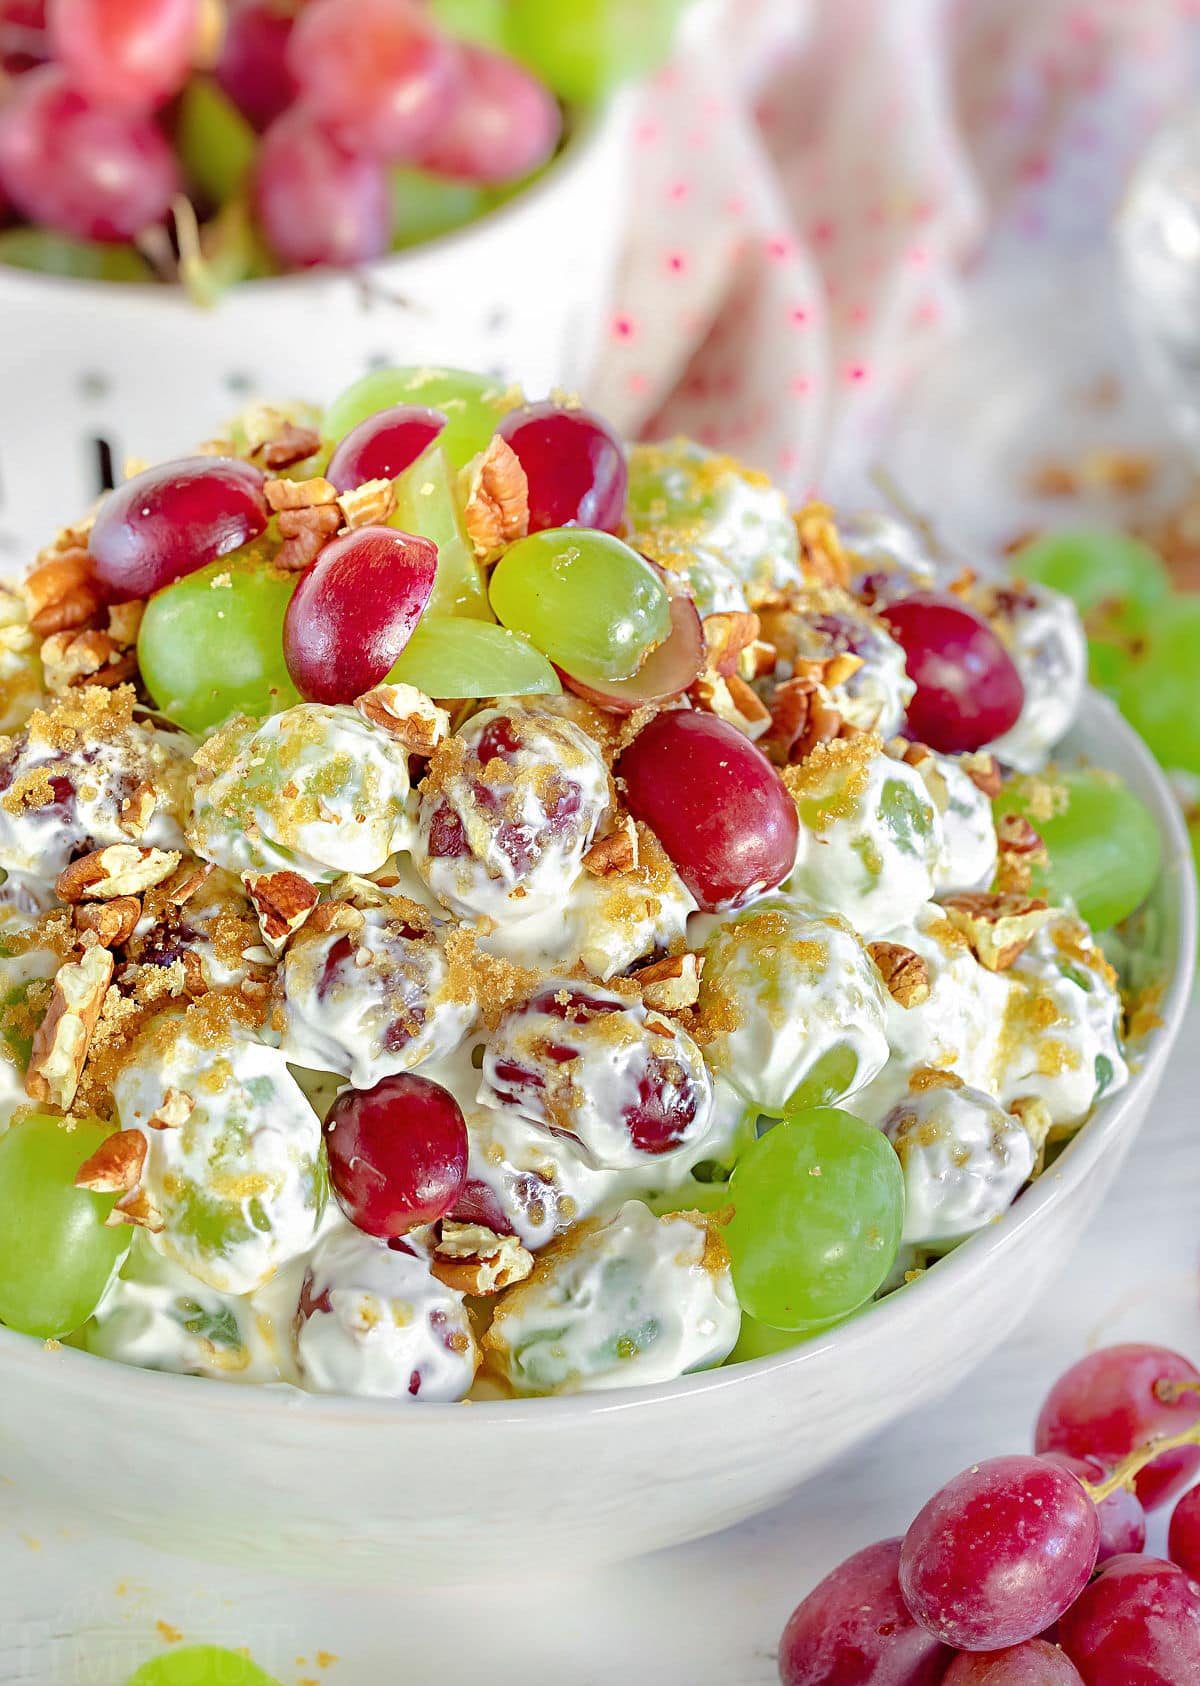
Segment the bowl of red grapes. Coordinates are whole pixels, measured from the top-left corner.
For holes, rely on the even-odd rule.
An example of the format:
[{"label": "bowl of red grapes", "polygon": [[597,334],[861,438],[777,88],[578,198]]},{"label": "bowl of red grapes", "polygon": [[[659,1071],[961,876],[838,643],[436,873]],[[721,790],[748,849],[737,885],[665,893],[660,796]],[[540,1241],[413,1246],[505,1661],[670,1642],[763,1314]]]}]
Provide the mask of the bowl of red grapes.
[{"label": "bowl of red grapes", "polygon": [[319,266],[355,267],[461,228],[517,195],[550,165],[573,126],[621,82],[648,69],[667,48],[677,9],[667,0],[646,6],[636,31],[621,0],[574,6],[553,0],[124,0],[3,0],[0,12],[0,264],[61,276],[117,282],[180,280],[203,296],[241,281]]}]

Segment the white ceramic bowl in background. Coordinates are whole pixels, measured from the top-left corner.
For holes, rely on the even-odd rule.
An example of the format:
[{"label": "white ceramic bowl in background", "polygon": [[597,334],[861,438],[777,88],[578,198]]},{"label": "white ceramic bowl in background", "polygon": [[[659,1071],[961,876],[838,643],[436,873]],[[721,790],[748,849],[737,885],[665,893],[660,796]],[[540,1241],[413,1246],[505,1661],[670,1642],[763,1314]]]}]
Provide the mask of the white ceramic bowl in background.
[{"label": "white ceramic bowl in background", "polygon": [[641,1390],[509,1403],[398,1405],[146,1372],[0,1330],[0,1479],[35,1493],[41,1505],[193,1556],[358,1583],[496,1581],[582,1569],[709,1533],[769,1506],[842,1453],[950,1388],[1015,1328],[1070,1251],[1118,1170],[1152,1102],[1190,993],[1195,956],[1195,891],[1191,854],[1178,809],[1144,747],[1107,701],[1092,695],[1066,748],[1117,771],[1151,808],[1162,835],[1164,862],[1148,922],[1148,952],[1166,981],[1160,1017],[1129,1087],[1101,1107],[1050,1169],[1004,1216],[913,1283],[840,1328],[789,1353]]},{"label": "white ceramic bowl in background", "polygon": [[119,479],[127,455],[156,460],[187,450],[252,399],[300,397],[322,404],[370,368],[390,363],[445,364],[488,372],[536,393],[584,387],[606,321],[623,229],[631,96],[625,93],[581,125],[541,180],[494,212],[461,230],[352,272],[325,271],[245,283],[208,310],[197,308],[179,288],[74,281],[0,267],[0,576],[20,571],[59,528],[87,509],[103,487],[103,465],[110,463]]}]

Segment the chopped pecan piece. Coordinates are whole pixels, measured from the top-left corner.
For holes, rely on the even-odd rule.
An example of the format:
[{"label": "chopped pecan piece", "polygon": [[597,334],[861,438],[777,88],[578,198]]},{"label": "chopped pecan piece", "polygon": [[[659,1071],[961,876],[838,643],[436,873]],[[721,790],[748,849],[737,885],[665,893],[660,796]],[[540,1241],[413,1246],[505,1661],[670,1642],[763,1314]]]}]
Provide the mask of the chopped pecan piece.
[{"label": "chopped pecan piece", "polygon": [[529,513],[527,477],[518,457],[506,441],[495,435],[484,453],[464,470],[465,486],[464,524],[476,556],[482,560],[493,559],[503,547],[528,533]]},{"label": "chopped pecan piece", "polygon": [[195,1104],[193,1097],[181,1090],[170,1086],[164,1093],[163,1102],[147,1121],[148,1127],[160,1130],[181,1128],[193,1111]]},{"label": "chopped pecan piece", "polygon": [[336,488],[323,476],[316,476],[306,480],[292,480],[284,478],[267,478],[262,489],[268,505],[275,513],[336,505],[339,495]]},{"label": "chopped pecan piece", "polygon": [[145,832],[156,810],[158,801],[157,791],[151,782],[143,781],[121,802],[120,827],[133,838],[140,838]]},{"label": "chopped pecan piece", "polygon": [[1034,868],[1046,865],[1049,857],[1042,837],[1025,816],[1012,813],[1000,816],[996,827],[998,852],[997,887],[1006,892],[1028,894],[1032,885]]},{"label": "chopped pecan piece", "polygon": [[278,957],[290,938],[309,918],[318,901],[318,891],[308,880],[294,871],[283,870],[267,874],[244,872],[241,876],[248,896],[255,908],[264,942],[271,956]]},{"label": "chopped pecan piece", "polygon": [[645,1006],[664,1012],[680,1011],[695,1004],[699,997],[700,980],[705,956],[688,951],[679,955],[670,956],[632,972],[632,978],[640,986]]},{"label": "chopped pecan piece", "polygon": [[119,645],[109,632],[98,629],[86,629],[78,632],[68,630],[54,633],[43,640],[40,653],[48,690],[61,695],[73,686],[84,683],[112,686],[124,683],[137,672],[136,657],[132,651]]},{"label": "chopped pecan piece", "polygon": [[162,1216],[144,1191],[138,1187],[118,1197],[105,1221],[106,1227],[117,1227],[123,1223],[139,1226],[153,1233],[160,1233],[164,1227]]},{"label": "chopped pecan piece", "polygon": [[275,558],[277,565],[289,571],[303,571],[342,527],[342,516],[340,506],[333,504],[308,508],[286,509],[280,512],[278,518],[279,531],[284,541]]},{"label": "chopped pecan piece", "polygon": [[102,592],[94,573],[90,556],[83,543],[67,546],[35,567],[25,579],[22,588],[33,632],[43,636],[84,627],[99,613],[102,603]]},{"label": "chopped pecan piece", "polygon": [[316,453],[320,446],[320,437],[315,430],[301,426],[284,418],[281,425],[271,438],[263,442],[255,453],[261,460],[265,468],[276,471],[291,467]]},{"label": "chopped pecan piece", "polygon": [[364,924],[363,911],[344,900],[331,900],[318,904],[308,920],[308,929],[319,934],[337,930],[349,932],[360,930]]},{"label": "chopped pecan piece", "polygon": [[582,861],[585,870],[597,877],[607,877],[631,870],[638,865],[638,838],[635,824],[628,815],[613,830],[595,841],[583,856]]},{"label": "chopped pecan piece", "polygon": [[711,670],[699,675],[688,693],[695,706],[724,720],[754,742],[770,729],[771,713],[752,688],[735,672],[726,678]]},{"label": "chopped pecan piece", "polygon": [[706,657],[706,671],[727,678],[740,672],[740,659],[743,653],[759,642],[761,626],[757,613],[743,611],[716,612],[704,617],[702,622]]},{"label": "chopped pecan piece", "polygon": [[758,679],[771,676],[775,671],[778,659],[778,653],[774,644],[759,637],[742,650],[738,655],[737,670],[739,677],[748,682]]},{"label": "chopped pecan piece", "polygon": [[805,579],[815,583],[848,588],[850,579],[850,562],[840,540],[830,506],[819,502],[811,502],[795,513],[794,520],[800,546],[800,563]]},{"label": "chopped pecan piece", "polygon": [[177,907],[186,903],[207,880],[214,869],[211,862],[189,862],[182,866],[176,874],[163,888],[163,894],[166,901]]},{"label": "chopped pecan piece", "polygon": [[147,1152],[146,1140],[139,1129],[119,1130],[108,1137],[80,1167],[75,1176],[75,1186],[97,1193],[126,1193],[136,1188],[140,1180]]},{"label": "chopped pecan piece", "polygon": [[941,904],[951,922],[965,937],[980,963],[993,972],[1010,968],[1052,914],[1045,902],[1019,893],[978,891],[961,893],[946,897]]},{"label": "chopped pecan piece", "polygon": [[792,749],[805,725],[816,691],[816,685],[812,680],[794,677],[778,684],[772,694],[770,708],[770,725],[759,745],[772,761],[778,765],[788,765]]},{"label": "chopped pecan piece", "polygon": [[901,1008],[909,1009],[921,1005],[930,998],[930,982],[928,968],[924,958],[905,945],[886,941],[868,943],[868,950],[878,969],[889,993]]},{"label": "chopped pecan piece", "polygon": [[74,908],[74,924],[81,935],[90,934],[104,947],[110,949],[122,946],[132,934],[142,916],[142,904],[135,896],[122,896],[109,901],[81,903]]},{"label": "chopped pecan piece", "polygon": [[409,753],[428,758],[449,733],[450,715],[414,686],[385,684],[376,687],[354,700],[354,707],[368,723],[382,730],[402,744]]},{"label": "chopped pecan piece", "polygon": [[55,977],[46,1013],[34,1036],[25,1081],[26,1092],[32,1099],[67,1110],[72,1105],[86,1061],[88,1048],[115,967],[110,951],[98,944],[84,949],[79,959],[62,964]]},{"label": "chopped pecan piece", "polygon": [[981,792],[990,800],[994,800],[1000,793],[1002,786],[1002,779],[999,765],[994,756],[982,750],[960,757],[961,768]]},{"label": "chopped pecan piece", "polygon": [[352,490],[341,493],[338,500],[345,530],[352,531],[366,526],[384,523],[395,507],[394,487],[392,480],[376,478],[364,482]]},{"label": "chopped pecan piece", "polygon": [[56,879],[56,892],[63,901],[72,903],[88,899],[108,899],[139,894],[166,880],[180,864],[182,857],[179,851],[127,844],[113,844],[76,859]]},{"label": "chopped pecan piece", "polygon": [[533,1257],[514,1234],[500,1235],[483,1225],[457,1223],[443,1219],[431,1266],[433,1275],[446,1285],[461,1292],[480,1297],[493,1295],[530,1275],[534,1262]]}]

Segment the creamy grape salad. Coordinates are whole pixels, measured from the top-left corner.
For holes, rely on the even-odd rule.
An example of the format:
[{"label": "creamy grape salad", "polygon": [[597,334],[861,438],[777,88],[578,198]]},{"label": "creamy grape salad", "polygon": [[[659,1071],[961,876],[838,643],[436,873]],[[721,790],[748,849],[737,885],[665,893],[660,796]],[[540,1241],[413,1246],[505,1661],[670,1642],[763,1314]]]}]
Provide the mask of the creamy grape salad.
[{"label": "creamy grape salad", "polygon": [[1100,940],[1143,902],[1158,869],[1156,827],[1137,799],[1104,770],[1052,761],[1082,699],[1085,660],[1076,610],[1047,586],[992,585],[946,567],[906,525],[809,506],[794,514],[765,477],[687,441],[625,447],[603,420],[564,396],[540,404],[462,371],[393,369],[366,376],[322,416],[257,407],[193,457],[136,472],[47,548],[0,614],[0,1084],[0,1318],[10,1329],[146,1368],[414,1403],[647,1385],[790,1346],[857,1313],[1003,1214],[1097,1105],[1128,1081],[1130,1002]]}]

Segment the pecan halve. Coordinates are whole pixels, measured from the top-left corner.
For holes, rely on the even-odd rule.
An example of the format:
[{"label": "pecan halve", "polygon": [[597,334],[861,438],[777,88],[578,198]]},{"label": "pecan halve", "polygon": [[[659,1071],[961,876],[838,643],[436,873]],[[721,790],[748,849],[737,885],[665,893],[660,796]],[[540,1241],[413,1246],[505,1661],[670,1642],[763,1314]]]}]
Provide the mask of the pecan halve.
[{"label": "pecan halve", "polygon": [[929,1000],[930,984],[928,966],[923,957],[904,945],[886,941],[877,941],[866,945],[889,993],[899,1006],[908,1010]]},{"label": "pecan halve", "polygon": [[113,844],[92,852],[69,864],[57,878],[55,888],[61,900],[72,903],[87,899],[108,899],[139,894],[166,880],[183,860],[180,852],[130,844]]},{"label": "pecan halve", "polygon": [[1002,971],[1011,967],[1033,938],[1053,915],[1044,901],[1018,893],[1002,891],[960,892],[943,898],[941,905],[950,921],[965,937],[980,963],[990,971]]},{"label": "pecan halve", "polygon": [[114,969],[112,953],[98,944],[85,948],[79,958],[62,964],[55,976],[46,1013],[33,1038],[25,1082],[26,1092],[32,1099],[68,1110],[73,1102],[87,1057],[88,1049]]},{"label": "pecan halve", "polygon": [[278,956],[294,933],[303,925],[317,905],[318,893],[317,888],[301,875],[291,870],[282,870],[271,873],[244,872],[241,876],[248,896],[255,909],[264,941],[272,956]]},{"label": "pecan halve", "polygon": [[482,560],[491,559],[507,544],[525,536],[529,529],[528,479],[518,457],[504,438],[494,436],[484,453],[464,470],[466,492],[463,519],[476,556]]},{"label": "pecan halve", "polygon": [[631,870],[638,865],[638,838],[635,824],[628,815],[613,830],[595,841],[583,856],[582,863],[586,871],[597,877],[605,877]]},{"label": "pecan halve", "polygon": [[80,1167],[75,1176],[75,1187],[98,1193],[125,1193],[137,1188],[143,1170],[147,1151],[146,1139],[139,1129],[126,1129],[111,1134]]}]

